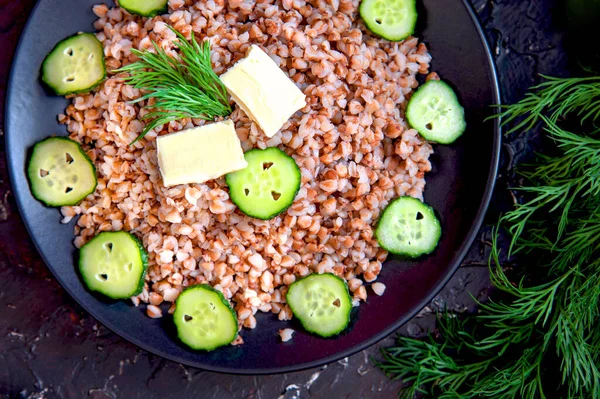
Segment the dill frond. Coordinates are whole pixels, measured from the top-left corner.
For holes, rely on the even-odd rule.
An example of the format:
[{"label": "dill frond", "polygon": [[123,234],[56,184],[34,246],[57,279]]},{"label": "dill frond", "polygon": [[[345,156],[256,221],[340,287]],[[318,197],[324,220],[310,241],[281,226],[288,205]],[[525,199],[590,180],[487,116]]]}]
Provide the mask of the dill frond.
[{"label": "dill frond", "polygon": [[542,75],[545,81],[538,85],[531,88],[523,100],[515,104],[498,106],[501,111],[497,117],[502,118],[502,125],[512,125],[508,133],[530,130],[540,122],[541,117],[548,117],[554,124],[562,117],[573,113],[582,123],[600,118],[600,77],[570,78],[551,77]]},{"label": "dill frond", "polygon": [[185,118],[194,118],[208,120],[212,120],[217,117],[229,115],[232,111],[225,87],[211,67],[210,41],[203,41],[200,45],[192,34],[191,43],[179,32],[169,27],[177,36],[176,47],[179,51],[179,59],[167,54],[165,50],[153,42],[154,52],[148,51],[131,50],[140,60],[114,71],[118,73],[124,72],[129,75],[123,79],[128,84],[146,93],[133,103],[154,99],[153,105],[147,107],[153,111],[145,115],[143,119],[149,120],[144,130],[132,144],[144,137],[149,131],[169,122]]}]

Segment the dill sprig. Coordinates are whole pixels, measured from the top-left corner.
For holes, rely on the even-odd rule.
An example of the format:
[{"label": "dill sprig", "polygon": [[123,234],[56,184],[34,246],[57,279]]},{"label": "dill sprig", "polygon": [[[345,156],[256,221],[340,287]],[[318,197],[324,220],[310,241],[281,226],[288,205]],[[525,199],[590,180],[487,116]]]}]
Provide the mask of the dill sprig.
[{"label": "dill sprig", "polygon": [[140,60],[114,71],[118,73],[123,72],[129,74],[123,80],[146,94],[133,102],[139,102],[151,99],[155,100],[152,105],[146,106],[153,110],[142,118],[149,121],[146,125],[144,130],[132,144],[144,137],[150,130],[173,121],[185,118],[195,118],[207,120],[212,120],[216,117],[229,115],[232,111],[227,96],[225,87],[212,68],[211,61],[210,42],[206,40],[199,44],[192,33],[191,43],[179,32],[173,28],[169,27],[177,36],[176,47],[179,51],[179,59],[167,54],[165,50],[152,41],[154,52],[133,49],[132,53],[137,56]]},{"label": "dill sprig", "polygon": [[541,117],[548,117],[554,124],[563,116],[571,114],[576,117],[583,123],[591,119],[596,120],[600,118],[600,77],[568,78],[553,77],[541,75],[546,81],[533,87],[519,103],[510,105],[499,105],[500,113],[497,117],[502,117],[504,126],[513,124],[507,133],[529,130],[539,123]]},{"label": "dill sprig", "polygon": [[[548,153],[540,154],[534,165],[525,165],[520,172],[527,184],[517,189],[526,199],[500,219],[500,225],[511,234],[510,251],[524,267],[505,270],[500,263],[498,229],[494,229],[490,262],[490,278],[497,291],[490,302],[479,304],[479,312],[474,315],[457,315],[444,312],[438,315],[438,332],[424,340],[398,336],[397,346],[383,350],[384,360],[377,365],[388,374],[409,384],[400,396],[412,399],[417,393],[427,397],[446,399],[505,398],[600,398],[600,330],[597,326],[600,310],[600,132],[595,126],[600,119],[600,78],[547,78],[519,103],[502,107],[503,123],[512,125],[511,132],[529,129],[541,124],[547,136],[554,145]],[[580,122],[577,133],[564,129],[565,121],[573,122],[573,118]]]},{"label": "dill sprig", "polygon": [[[591,135],[578,134],[567,131],[559,127],[556,122],[540,114],[539,119],[546,125],[545,130],[549,138],[553,139],[557,149],[562,152],[562,156],[548,156],[540,155],[541,167],[521,171],[522,175],[538,184],[516,189],[524,193],[531,194],[531,199],[523,204],[517,205],[517,209],[506,216],[506,221],[511,223],[509,230],[516,237],[520,236],[532,215],[543,209],[553,214],[558,214],[559,222],[556,240],[560,239],[568,224],[570,211],[573,207],[573,203],[577,201],[580,207],[595,201],[595,197],[600,193],[600,160],[597,156],[600,152],[600,140],[594,137],[596,131]],[[600,106],[600,91],[595,100]],[[511,250],[516,241],[512,241]]]}]

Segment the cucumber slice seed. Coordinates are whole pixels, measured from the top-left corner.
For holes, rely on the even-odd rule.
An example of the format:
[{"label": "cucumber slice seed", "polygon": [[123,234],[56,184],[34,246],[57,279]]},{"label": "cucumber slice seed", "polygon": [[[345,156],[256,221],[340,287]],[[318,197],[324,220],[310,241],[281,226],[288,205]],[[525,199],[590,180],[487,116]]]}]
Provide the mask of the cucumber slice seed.
[{"label": "cucumber slice seed", "polygon": [[86,285],[91,291],[95,291],[114,299],[125,299],[140,294],[143,289],[148,257],[146,252],[138,239],[129,233],[122,231],[117,232],[102,232],[91,240],[80,249],[79,268],[82,277]]},{"label": "cucumber slice seed", "polygon": [[360,5],[359,12],[368,29],[375,34],[389,41],[401,41],[414,33],[418,15],[416,7],[416,0],[363,0]]},{"label": "cucumber slice seed", "polygon": [[412,197],[401,197],[392,201],[384,210],[377,225],[375,232],[376,239],[381,247],[392,254],[414,258],[431,253],[436,248],[441,236],[441,225],[435,214],[433,208]]},{"label": "cucumber slice seed", "polygon": [[119,0],[119,6],[129,12],[129,13],[147,17],[152,17],[161,13],[167,12],[168,10],[167,4],[169,0]]},{"label": "cucumber slice seed", "polygon": [[461,105],[453,89],[446,82],[432,80],[421,86],[413,95],[409,101],[407,108],[406,114],[409,124],[419,132],[425,139],[442,144],[450,144],[460,137],[466,129],[466,123],[464,109]]},{"label": "cucumber slice seed", "polygon": [[39,142],[33,147],[32,154],[29,161],[27,173],[32,193],[35,198],[48,206],[57,207],[62,206],[75,205],[95,191],[97,184],[96,170],[91,160],[83,151],[78,143],[67,138],[59,137],[52,137]]},{"label": "cucumber slice seed", "polygon": [[236,313],[221,292],[204,283],[186,288],[177,298],[175,311],[173,315],[179,338],[184,344],[195,350],[203,350],[210,351],[230,343],[237,337],[238,327]]},{"label": "cucumber slice seed", "polygon": [[82,33],[67,38],[58,43],[50,53],[45,58],[42,65],[42,80],[58,95],[65,95],[86,92],[95,87],[103,81],[106,75],[104,52],[102,44],[92,33]]},{"label": "cucumber slice seed", "polygon": [[242,212],[251,217],[266,220],[273,218],[283,212],[291,206],[300,188],[301,182],[301,173],[294,159],[275,147],[262,150],[256,148],[243,154],[248,164],[247,168],[226,175],[226,182],[229,186],[231,199]]},{"label": "cucumber slice seed", "polygon": [[294,315],[307,331],[323,337],[328,337],[336,335],[343,331],[349,323],[352,303],[346,282],[332,273],[313,274],[303,278],[291,284],[286,295],[286,299]]}]

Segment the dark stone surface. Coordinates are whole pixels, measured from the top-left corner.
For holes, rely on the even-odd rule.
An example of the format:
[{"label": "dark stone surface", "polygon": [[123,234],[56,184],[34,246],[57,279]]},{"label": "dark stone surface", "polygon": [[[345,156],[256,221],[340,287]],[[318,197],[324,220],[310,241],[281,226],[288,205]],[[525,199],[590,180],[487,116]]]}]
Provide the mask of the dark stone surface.
[{"label": "dark stone surface", "polygon": [[[271,398],[280,399],[330,397],[333,390],[336,398],[394,398],[402,385],[398,382],[391,382],[372,364],[371,357],[377,357],[380,347],[393,344],[393,339],[389,338],[361,353],[321,368],[288,374],[256,377],[242,377],[206,372],[185,367],[150,354],[133,346],[106,329],[85,312],[69,297],[52,277],[35,250],[18,215],[9,184],[2,140],[0,144],[0,365],[0,398],[231,398]],[[529,86],[539,82],[539,74],[562,75],[566,73],[567,59],[564,50],[565,35],[558,23],[551,16],[560,4],[551,0],[471,0],[483,23],[497,62],[505,102],[518,101]],[[432,328],[434,321],[433,310],[445,307],[458,311],[474,311],[475,304],[470,295],[484,300],[489,293],[487,266],[491,225],[495,224],[500,213],[509,209],[513,202],[507,188],[515,162],[529,157],[538,140],[534,132],[508,138],[504,144],[501,170],[493,200],[484,227],[461,268],[448,285],[422,313],[401,329],[401,333],[417,336]],[[0,0],[0,114],[4,107],[4,96],[10,63],[18,37],[33,5],[33,0]]]}]

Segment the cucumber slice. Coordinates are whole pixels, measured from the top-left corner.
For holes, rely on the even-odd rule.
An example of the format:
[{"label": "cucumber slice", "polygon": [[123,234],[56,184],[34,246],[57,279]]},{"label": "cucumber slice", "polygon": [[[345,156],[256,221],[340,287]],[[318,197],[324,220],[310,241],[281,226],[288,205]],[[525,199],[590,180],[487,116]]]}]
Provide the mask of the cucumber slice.
[{"label": "cucumber slice", "polygon": [[152,17],[159,14],[169,11],[167,6],[168,0],[119,0],[119,6],[129,12],[129,13],[147,17]]},{"label": "cucumber slice", "polygon": [[346,282],[333,274],[327,273],[325,274],[312,274],[295,282],[290,286],[286,295],[286,299],[295,317],[297,317],[307,331],[323,337],[328,337],[336,335],[343,331],[349,323],[352,303]]},{"label": "cucumber slice", "polygon": [[419,132],[425,139],[442,144],[450,144],[463,134],[466,128],[466,122],[464,113],[464,109],[459,102],[455,93],[449,85],[442,81],[429,81],[420,87],[411,98],[408,104],[406,114],[409,124]]},{"label": "cucumber slice", "polygon": [[173,316],[179,339],[192,349],[210,351],[230,343],[237,337],[238,327],[236,314],[229,303],[220,292],[205,284],[190,286],[180,294],[176,301],[176,308]]},{"label": "cucumber slice", "polygon": [[139,294],[143,291],[145,273],[147,269],[147,254],[139,240],[129,233],[122,231],[117,232],[103,232],[99,234],[82,247],[79,254],[79,270],[86,285],[91,291],[95,291],[114,299],[125,299]]},{"label": "cucumber slice", "polygon": [[416,7],[416,0],[362,0],[359,11],[362,18],[369,30],[375,34],[389,41],[401,41],[414,33],[418,15]]},{"label": "cucumber slice", "polygon": [[59,137],[51,137],[36,144],[33,148],[27,171],[32,193],[35,198],[48,206],[57,207],[77,204],[86,197],[95,191],[97,185],[96,170],[91,160],[83,151],[78,143],[67,138]]},{"label": "cucumber slice", "polygon": [[241,211],[247,215],[259,219],[268,220],[278,215],[291,206],[300,188],[301,180],[301,173],[294,159],[275,147],[262,150],[256,148],[243,154],[248,164],[247,168],[226,175],[226,182],[230,189],[230,195],[232,202],[236,204]]},{"label": "cucumber slice", "polygon": [[102,44],[92,33],[81,33],[65,39],[57,44],[44,60],[42,66],[42,80],[58,95],[65,95],[86,92],[95,87],[103,81],[106,75],[104,52]]},{"label": "cucumber slice", "polygon": [[394,200],[386,207],[381,216],[375,231],[376,239],[381,247],[392,254],[414,258],[431,253],[436,248],[441,236],[441,227],[440,223],[431,207],[412,197],[401,197]]}]

